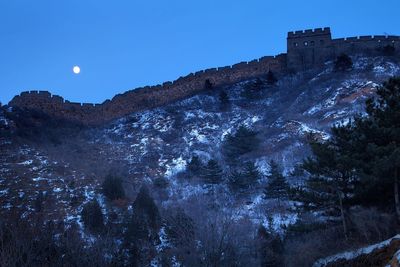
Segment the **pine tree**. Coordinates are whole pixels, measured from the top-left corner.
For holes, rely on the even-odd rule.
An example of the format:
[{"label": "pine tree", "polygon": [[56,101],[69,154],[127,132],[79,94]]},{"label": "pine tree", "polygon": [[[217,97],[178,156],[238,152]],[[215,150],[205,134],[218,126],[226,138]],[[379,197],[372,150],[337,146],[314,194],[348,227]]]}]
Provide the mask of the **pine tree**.
[{"label": "pine tree", "polygon": [[358,165],[362,171],[361,175],[363,184],[367,189],[366,196],[372,196],[379,194],[381,199],[385,199],[385,196],[394,198],[393,199],[396,214],[400,222],[400,195],[399,190],[400,168],[400,78],[392,78],[377,90],[377,99],[368,99],[366,109],[369,117],[359,119],[352,130],[357,133],[358,148],[357,159],[363,163]]},{"label": "pine tree", "polygon": [[41,212],[43,208],[44,196],[43,192],[39,192],[39,193],[36,198],[34,202],[35,211],[37,212]]},{"label": "pine tree", "polygon": [[228,134],[225,138],[223,145],[223,152],[226,158],[229,163],[234,163],[237,161],[238,157],[242,155],[250,152],[258,148],[260,142],[257,136],[257,132],[254,131],[242,125],[238,129],[235,134]]},{"label": "pine tree", "polygon": [[217,161],[210,159],[212,160],[209,160],[206,166],[204,166],[202,173],[202,177],[205,183],[210,184],[218,184],[222,181],[223,175],[223,171],[219,165]]},{"label": "pine tree", "polygon": [[220,107],[221,110],[223,111],[227,110],[230,104],[230,102],[228,94],[223,90],[222,90],[219,95]]},{"label": "pine tree", "polygon": [[108,175],[105,179],[102,185],[103,194],[108,198],[112,200],[120,199],[125,197],[125,193],[122,184],[122,180],[118,177],[110,175]]},{"label": "pine tree", "polygon": [[268,183],[265,189],[264,190],[264,198],[269,199],[283,199],[287,197],[287,194],[289,190],[289,186],[287,182],[280,169],[280,166],[273,160],[269,161],[270,171],[269,175],[267,175],[267,179]]},{"label": "pine tree", "polygon": [[85,227],[89,230],[93,232],[99,232],[103,229],[104,225],[104,220],[102,211],[100,206],[97,200],[95,199],[84,205],[82,210],[81,217]]},{"label": "pine tree", "polygon": [[158,208],[153,199],[150,195],[147,187],[143,184],[132,206],[133,208],[133,213],[126,223],[126,230],[124,237],[125,247],[129,250],[130,259],[129,266],[148,266],[152,254],[155,253],[154,248],[154,242],[159,239],[158,234],[161,223],[161,219]]},{"label": "pine tree", "polygon": [[245,98],[250,100],[259,99],[260,95],[260,93],[264,87],[264,85],[263,81],[259,78],[255,79],[257,80],[247,83],[243,88],[243,92],[242,90],[241,96]]},{"label": "pine tree", "polygon": [[346,127],[339,126],[332,129],[332,136],[330,140],[321,143],[313,142],[310,144],[313,156],[304,160],[302,166],[309,176],[304,187],[300,187],[291,191],[291,198],[296,201],[302,202],[302,209],[313,211],[318,211],[327,216],[332,217],[338,217],[341,219],[344,235],[348,238],[347,211],[352,203],[357,182],[357,176],[354,169],[354,161],[351,157],[353,152],[350,145],[351,143],[349,134],[351,134]]},{"label": "pine tree", "polygon": [[188,164],[187,169],[189,173],[189,175],[194,176],[200,175],[201,171],[203,167],[203,165],[200,159],[197,155],[193,155],[189,163]]},{"label": "pine tree", "polygon": [[246,189],[248,185],[246,180],[243,174],[240,172],[236,170],[235,170],[231,172],[228,179],[230,189],[234,192],[238,192],[240,193],[245,189]]},{"label": "pine tree", "polygon": [[260,179],[261,175],[257,167],[254,163],[255,162],[250,162],[246,162],[244,167],[243,174],[244,177],[247,185],[249,187],[253,185]]},{"label": "pine tree", "polygon": [[236,192],[242,192],[251,187],[260,179],[261,175],[261,174],[258,170],[258,169],[253,162],[246,162],[243,167],[241,171],[233,170],[228,179],[231,189]]}]

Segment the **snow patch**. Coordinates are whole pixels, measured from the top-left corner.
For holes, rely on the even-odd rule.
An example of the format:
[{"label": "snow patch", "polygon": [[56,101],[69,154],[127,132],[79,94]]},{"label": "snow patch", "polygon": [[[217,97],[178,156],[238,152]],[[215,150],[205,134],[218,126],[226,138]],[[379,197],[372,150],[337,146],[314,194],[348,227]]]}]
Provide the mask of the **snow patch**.
[{"label": "snow patch", "polygon": [[316,261],[313,265],[313,267],[322,267],[339,260],[349,260],[354,259],[361,255],[366,254],[368,254],[374,251],[374,250],[383,248],[387,246],[395,239],[400,239],[400,234],[397,235],[389,239],[379,243],[366,247],[353,251],[349,251],[338,254]]}]

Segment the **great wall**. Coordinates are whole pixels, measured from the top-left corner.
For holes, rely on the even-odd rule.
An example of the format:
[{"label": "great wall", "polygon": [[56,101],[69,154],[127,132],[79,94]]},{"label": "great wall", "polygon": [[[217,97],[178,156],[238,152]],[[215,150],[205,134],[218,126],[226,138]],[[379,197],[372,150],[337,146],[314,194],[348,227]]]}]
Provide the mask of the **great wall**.
[{"label": "great wall", "polygon": [[289,32],[287,38],[287,53],[283,53],[276,56],[268,56],[252,61],[239,63],[231,66],[208,69],[187,75],[172,82],[166,82],[160,85],[139,88],[114,96],[111,100],[107,100],[100,104],[80,103],[70,102],[59,96],[53,95],[46,91],[35,91],[23,92],[11,100],[8,105],[14,107],[38,110],[55,117],[69,120],[88,125],[95,125],[108,122],[114,119],[122,117],[131,113],[167,104],[177,100],[185,98],[204,90],[206,81],[210,81],[214,88],[235,83],[248,79],[264,76],[269,71],[279,74],[295,71],[301,71],[319,66],[343,53],[351,55],[362,53],[367,53],[368,55],[381,54],[385,47],[392,46],[397,54],[400,50],[400,36],[364,36],[336,39],[332,39],[330,28],[318,28],[311,30]]}]

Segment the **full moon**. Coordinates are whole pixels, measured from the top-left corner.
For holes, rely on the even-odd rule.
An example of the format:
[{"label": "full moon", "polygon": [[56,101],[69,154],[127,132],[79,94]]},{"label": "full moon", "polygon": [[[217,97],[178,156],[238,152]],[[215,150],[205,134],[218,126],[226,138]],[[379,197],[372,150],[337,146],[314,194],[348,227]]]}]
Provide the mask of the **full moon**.
[{"label": "full moon", "polygon": [[79,74],[80,72],[80,67],[79,66],[75,66],[73,67],[73,71],[75,74]]}]

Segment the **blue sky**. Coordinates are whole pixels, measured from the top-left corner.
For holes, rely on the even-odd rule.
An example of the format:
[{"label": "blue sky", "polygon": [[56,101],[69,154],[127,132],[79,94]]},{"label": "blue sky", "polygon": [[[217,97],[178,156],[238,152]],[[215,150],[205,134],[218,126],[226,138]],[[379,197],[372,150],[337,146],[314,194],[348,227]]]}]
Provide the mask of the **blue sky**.
[{"label": "blue sky", "polygon": [[[398,16],[400,1],[394,0],[315,1],[219,0],[184,1],[170,0],[120,0],[116,1],[88,0],[0,0],[0,101],[5,104],[15,95],[27,90],[46,90],[72,101],[100,103],[116,94],[141,86],[162,83],[201,69],[228,65],[286,51],[286,37],[287,31],[330,26],[334,37],[343,37],[360,35],[387,34],[400,35],[400,20]],[[77,76],[71,71],[74,65],[81,66],[81,73]]]}]

